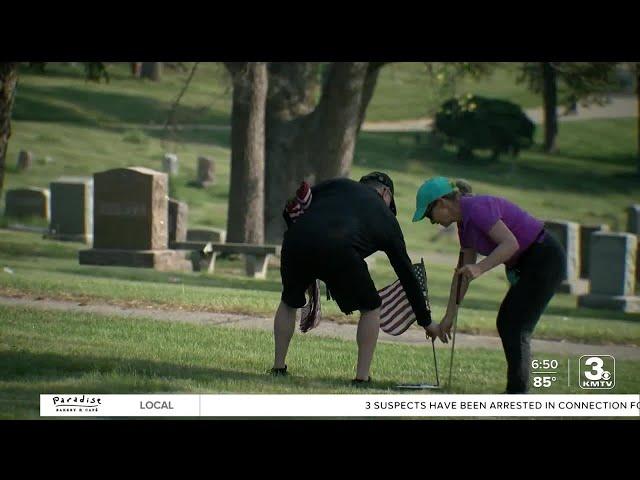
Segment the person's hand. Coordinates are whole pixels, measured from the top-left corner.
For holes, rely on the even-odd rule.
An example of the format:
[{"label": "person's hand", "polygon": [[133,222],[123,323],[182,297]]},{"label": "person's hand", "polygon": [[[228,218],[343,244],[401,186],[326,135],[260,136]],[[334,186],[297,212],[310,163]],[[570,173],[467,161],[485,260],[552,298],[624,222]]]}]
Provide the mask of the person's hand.
[{"label": "person's hand", "polygon": [[439,325],[441,333],[440,338],[443,343],[448,343],[448,340],[451,339],[451,329],[453,325],[453,317],[449,315],[445,315]]},{"label": "person's hand", "polygon": [[477,264],[468,264],[456,270],[456,273],[469,282],[479,277],[483,273],[480,268]]},{"label": "person's hand", "polygon": [[426,328],[425,326],[426,337],[432,339],[433,342],[437,338],[441,338],[441,334],[440,327],[436,322],[432,321]]}]

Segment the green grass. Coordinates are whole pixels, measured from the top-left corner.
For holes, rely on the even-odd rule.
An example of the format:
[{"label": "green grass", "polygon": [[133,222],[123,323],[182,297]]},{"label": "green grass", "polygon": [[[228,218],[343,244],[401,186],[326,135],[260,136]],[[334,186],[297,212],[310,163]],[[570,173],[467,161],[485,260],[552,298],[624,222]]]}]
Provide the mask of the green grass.
[{"label": "green grass", "polygon": [[[134,79],[129,72],[129,64],[122,63],[109,66],[111,83],[86,82],[82,65],[74,67],[52,63],[47,66],[47,74],[38,74],[25,67],[21,68],[13,115],[14,120],[73,123],[94,126],[107,123],[119,124],[124,123],[165,125],[170,108],[182,89],[189,73],[165,69],[161,82],[154,82],[147,79]],[[181,101],[175,119],[178,123],[197,124],[228,124],[231,107],[231,84],[223,66],[219,63],[203,62],[198,67],[190,86]],[[186,63],[189,69],[193,63]]]},{"label": "green grass", "polygon": [[[453,149],[436,145],[431,134],[389,133],[361,132],[356,149],[353,177],[370,170],[381,169],[389,171],[395,183],[398,217],[410,250],[424,249],[439,227],[422,222],[412,224],[411,219],[415,206],[415,193],[424,180],[434,175],[468,179],[476,193],[504,196],[541,219],[561,219],[584,223],[607,223],[614,231],[626,228],[626,207],[639,201],[640,179],[637,175],[636,143],[637,119],[609,119],[577,122],[561,124],[557,153],[551,156],[541,152],[542,130],[538,128],[535,135],[536,144],[531,150],[522,152],[518,158],[504,157],[497,162],[489,161],[485,152],[479,152],[475,161],[459,162]],[[453,251],[457,248],[454,241],[445,240],[431,244],[431,248]]]},{"label": "green grass", "polygon": [[[613,119],[567,123],[560,126],[559,151],[554,155],[546,155],[540,151],[542,132],[538,128],[535,149],[523,152],[516,160],[506,157],[497,162],[488,162],[481,152],[475,161],[464,163],[457,161],[453,149],[435,147],[431,134],[389,133],[361,133],[357,145],[352,175],[353,179],[374,169],[388,169],[396,184],[399,219],[410,249],[424,248],[425,239],[433,235],[435,227],[410,222],[417,187],[429,176],[439,174],[469,180],[477,192],[503,195],[542,219],[562,218],[583,223],[607,223],[615,230],[626,226],[625,210],[628,205],[638,201],[635,150],[637,121],[633,119]],[[51,181],[63,175],[90,175],[94,172],[113,168],[138,165],[160,170],[164,151],[175,151],[180,158],[180,173],[172,181],[176,198],[189,203],[189,224],[226,227],[226,205],[229,186],[229,132],[185,130],[170,144],[161,142],[158,131],[144,130],[147,142],[131,143],[129,130],[116,128],[104,130],[82,126],[50,123],[14,122],[12,138],[8,150],[7,189],[28,186],[47,187]],[[216,160],[217,184],[207,190],[188,185],[196,176],[198,155],[208,155]],[[15,172],[15,160],[20,149],[29,149],[35,154],[36,164],[29,172]],[[38,160],[48,155],[54,158],[54,163],[40,164]],[[433,245],[446,248],[451,252],[451,245]]]},{"label": "green grass", "polygon": [[[9,145],[5,189],[18,188],[22,186],[38,185],[48,189],[50,182],[62,176],[91,176],[95,172],[121,167],[142,166],[161,171],[164,152],[175,152],[179,158],[179,174],[171,179],[172,188],[177,199],[187,202],[190,206],[189,217],[190,225],[217,226],[226,227],[226,204],[229,187],[229,157],[228,132],[213,132],[189,131],[177,141],[166,142],[161,139],[162,131],[119,128],[98,128],[81,125],[38,122],[17,122],[13,123],[13,134]],[[197,156],[209,156],[215,159],[216,184],[206,190],[188,185],[197,177]],[[29,172],[17,172],[14,166],[20,149],[28,149],[34,153],[35,166]],[[41,160],[46,156],[52,157],[55,162],[44,164]]]},{"label": "green grass", "polygon": [[[146,128],[149,123],[162,124],[164,112],[181,87],[187,73],[167,72],[160,83],[129,78],[127,63],[111,66],[113,80],[110,84],[85,82],[81,68],[51,64],[47,75],[37,75],[23,68],[14,110],[13,133],[8,147],[6,188],[29,186],[46,187],[60,175],[88,175],[111,168],[139,165],[160,170],[164,152],[176,152],[180,159],[180,174],[172,180],[172,192],[190,206],[190,225],[225,227],[229,177],[230,132],[182,129],[165,138],[162,130]],[[632,202],[637,202],[638,180],[636,176],[637,121],[631,118],[562,123],[558,140],[559,152],[551,156],[541,153],[542,128],[536,130],[536,148],[525,152],[516,160],[505,158],[495,163],[487,162],[481,153],[476,161],[460,163],[451,148],[437,148],[430,133],[361,133],[358,140],[352,178],[374,169],[388,169],[396,182],[399,218],[411,250],[421,249],[435,228],[409,222],[416,188],[430,175],[439,174],[469,179],[478,193],[491,193],[505,196],[542,218],[564,218],[584,223],[607,223],[615,230],[625,226],[624,209]],[[370,120],[401,119],[424,116],[409,109],[422,105],[424,66],[421,62],[388,64],[381,71],[378,88],[370,107]],[[201,65],[183,102],[186,114],[192,109],[206,108],[209,113],[200,118],[183,118],[182,123],[228,123],[229,107],[228,78],[219,64],[206,63]],[[461,92],[473,87],[479,93],[494,96],[502,95],[524,103],[534,99],[514,85],[515,72],[512,65],[506,64],[489,78],[473,82],[467,80],[460,85]],[[188,184],[196,177],[197,159],[202,154],[216,159],[217,184],[209,189],[197,189]],[[36,165],[30,172],[16,172],[15,163],[20,149],[33,151]],[[452,242],[435,242],[431,247],[452,252]],[[43,163],[46,156],[53,157],[54,163]],[[140,124],[134,127],[122,124],[131,122]]]},{"label": "green grass", "polygon": [[[387,65],[381,68],[373,99],[367,109],[366,121],[392,121],[430,117],[448,97],[443,91],[437,89],[437,83],[429,79],[426,73],[426,65],[421,62],[400,62]],[[490,75],[479,79],[468,78],[458,81],[449,95],[458,95],[468,93],[513,101],[525,109],[540,106],[542,97],[529,91],[525,85],[516,83],[517,73],[513,63],[505,62]]]},{"label": "green grass", "polygon": [[[0,295],[28,295],[39,297],[65,299],[79,301],[97,301],[126,306],[251,314],[272,317],[280,299],[281,285],[277,264],[269,268],[267,280],[250,279],[243,276],[243,262],[239,259],[216,260],[216,274],[161,272],[151,270],[119,267],[99,267],[78,265],[76,250],[86,248],[76,244],[43,240],[31,233],[0,231],[0,266],[11,268],[13,275],[0,270]],[[536,329],[536,338],[561,340],[600,344],[625,344],[640,345],[640,315],[576,308],[576,298],[565,294],[556,294]],[[502,270],[494,270],[473,285],[466,296],[458,327],[460,332],[496,335],[495,316],[508,286]],[[436,260],[427,263],[433,318],[439,321],[444,312],[451,279],[452,265]],[[371,271],[375,283],[380,288],[393,282],[396,276],[384,257],[377,260]],[[359,317],[342,315],[334,302],[323,301],[323,317],[343,323],[355,323]]]},{"label": "green grass", "polygon": [[[86,82],[81,64],[75,67],[50,63],[44,76],[25,67],[21,68],[13,118],[18,121],[64,122],[96,126],[100,124],[147,124],[164,125],[173,102],[183,87],[190,72],[165,71],[160,82],[131,78],[127,63],[114,64],[109,67],[111,78],[110,84]],[[421,62],[394,62],[381,69],[377,86],[366,116],[366,121],[391,121],[430,116],[446,98],[436,90],[426,73],[425,64]],[[231,80],[221,63],[202,62],[198,67],[190,86],[181,100],[175,119],[178,124],[229,124],[231,105]],[[505,62],[489,76],[479,79],[465,79],[457,83],[454,93],[471,93],[514,101],[526,108],[538,106],[541,102],[538,95],[531,93],[524,85],[515,83],[517,74],[512,63]],[[189,68],[193,63],[185,63]]]},{"label": "green grass", "polygon": [[[177,393],[210,394],[227,392],[240,393],[294,394],[351,393],[400,393],[391,387],[399,383],[425,381],[425,375],[433,375],[433,366],[425,373],[425,347],[391,344],[379,344],[372,364],[373,388],[355,389],[349,385],[356,359],[356,342],[335,339],[295,335],[287,360],[292,374],[286,378],[273,378],[265,374],[272,362],[273,342],[270,332],[141,320],[130,320],[100,315],[45,312],[30,309],[0,306],[0,419],[39,418],[39,394],[66,393],[124,394],[131,393]],[[456,352],[455,379],[451,393],[498,393],[503,392],[506,370],[503,353],[498,351],[460,349]],[[636,393],[640,386],[640,361],[618,361],[616,368],[616,387],[610,393]],[[567,386],[565,368],[550,389],[540,389],[540,393],[583,393],[576,385]],[[448,370],[447,350],[438,352],[441,372]],[[567,356],[543,355],[548,359],[556,359],[563,367],[567,362]]]},{"label": "green grass", "polygon": [[[423,180],[436,173],[469,180],[477,193],[488,193],[505,196],[540,218],[573,220],[582,223],[608,223],[614,231],[626,225],[625,209],[630,203],[637,202],[638,178],[634,176],[635,161],[632,155],[636,122],[633,118],[562,123],[558,154],[549,156],[540,152],[538,147],[524,153],[513,163],[508,157],[494,164],[480,157],[474,162],[459,163],[450,149],[435,147],[429,134],[416,135],[399,133],[362,133],[358,141],[352,177],[356,178],[368,171],[382,169],[389,171],[395,182],[398,217],[413,260],[441,253],[451,255],[438,262],[427,261],[435,316],[440,316],[458,247],[455,237],[434,238],[438,228],[425,222],[411,223],[415,192]],[[66,246],[51,247],[55,242],[39,240],[35,235],[15,239],[3,231],[0,260],[18,272],[3,284],[5,289],[55,296],[80,295],[122,302],[143,302],[271,315],[277,302],[280,285],[277,268],[271,268],[267,282],[242,279],[242,262],[218,262],[218,275],[210,277],[193,274],[183,277],[131,269],[92,268],[78,265],[75,251]],[[164,148],[153,131],[146,131],[148,142],[132,143],[123,129],[101,130],[78,125],[28,122],[14,122],[14,133],[9,148],[9,159],[16,158],[19,148],[32,148],[37,159],[50,154],[57,161],[49,164],[37,164],[31,171],[18,173],[10,166],[6,181],[7,189],[31,185],[46,187],[50,181],[61,175],[87,175],[110,168],[138,165],[159,169]],[[229,177],[229,149],[227,133],[184,131],[179,139],[180,174],[171,181],[177,197],[189,204],[189,226],[206,225],[225,228]],[[562,338],[591,342],[638,343],[637,316],[577,308],[574,296],[557,294],[536,332],[541,338]],[[474,284],[467,300],[462,331],[495,334],[495,313],[506,288],[502,269],[496,269]],[[196,175],[196,158],[202,154],[216,157],[217,184],[207,190],[190,187],[189,183]],[[393,273],[383,259],[372,273],[378,286],[393,282]],[[339,315],[333,302],[329,302],[325,312],[343,321],[355,319]],[[222,289],[213,301],[207,293],[211,286]],[[240,284],[245,286],[232,293],[227,290]],[[186,278],[174,285],[169,278]]]},{"label": "green grass", "polygon": [[[113,83],[97,85],[85,82],[81,72],[69,80],[70,67],[54,67],[52,76],[22,75],[16,103],[16,116],[8,152],[7,189],[28,186],[46,187],[61,175],[87,175],[112,168],[138,165],[160,170],[163,152],[175,151],[180,159],[180,174],[171,180],[175,197],[189,204],[189,226],[226,227],[230,148],[228,131],[181,130],[170,140],[163,140],[162,131],[139,126],[123,126],[117,122],[144,122],[138,117],[158,115],[179,89],[186,74],[167,74],[159,84],[127,78],[126,66],[115,66]],[[582,223],[608,223],[614,231],[625,227],[625,207],[640,201],[635,157],[637,119],[617,119],[561,123],[557,154],[547,156],[541,152],[542,131],[537,129],[535,147],[514,160],[508,157],[490,163],[482,151],[474,161],[459,163],[452,149],[438,147],[429,133],[360,133],[356,149],[352,179],[372,170],[386,169],[394,178],[399,219],[412,259],[437,257],[427,261],[435,318],[442,314],[457,249],[455,237],[434,238],[438,228],[425,222],[411,223],[416,189],[428,177],[436,174],[469,180],[476,192],[506,196],[539,218],[571,220]],[[131,304],[135,303],[271,315],[279,298],[280,286],[278,268],[271,268],[266,282],[243,278],[241,261],[218,260],[217,275],[191,274],[164,274],[145,270],[80,266],[77,262],[77,245],[45,241],[31,234],[0,233],[0,262],[17,272],[13,275],[0,272],[0,288],[7,292],[64,297],[84,297]],[[575,297],[557,294],[535,333],[540,337],[606,343],[639,343],[638,316],[576,308]],[[495,269],[473,285],[465,304],[462,331],[495,334],[495,312],[507,288],[502,269]],[[410,103],[408,99],[418,94],[417,65],[392,65],[380,75],[380,100],[394,92],[407,98],[387,105]],[[224,113],[229,106],[211,99],[224,97],[224,76],[218,86],[210,79],[222,73],[218,65],[204,65],[194,79],[193,97],[185,97],[185,105],[194,107],[209,98],[209,108]],[[217,184],[209,189],[192,188],[188,183],[196,177],[196,160],[199,155],[215,157]],[[20,149],[29,149],[35,154],[35,166],[28,172],[16,172],[14,163]],[[384,286],[394,280],[394,275],[385,260],[379,260],[372,274],[377,285]],[[111,95],[140,96],[141,100],[125,109],[118,99],[100,97],[100,88]],[[326,302],[325,313],[342,321],[356,320],[339,314],[333,302]],[[29,87],[42,104],[21,105],[22,99],[29,98]],[[66,86],[76,91],[61,96],[56,89]],[[500,91],[504,78],[499,83],[486,83]],[[54,163],[43,163],[44,156],[53,156]],[[56,110],[58,102],[65,102],[66,107]],[[388,82],[405,79],[394,87]],[[395,80],[384,77],[395,71]]]}]

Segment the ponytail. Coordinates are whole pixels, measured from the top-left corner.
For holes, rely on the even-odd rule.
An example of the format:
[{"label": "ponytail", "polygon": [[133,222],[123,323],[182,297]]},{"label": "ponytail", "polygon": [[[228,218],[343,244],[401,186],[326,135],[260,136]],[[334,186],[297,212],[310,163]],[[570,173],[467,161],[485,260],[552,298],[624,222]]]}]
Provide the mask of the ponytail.
[{"label": "ponytail", "polygon": [[456,189],[442,197],[448,200],[454,201],[458,200],[461,196],[470,195],[472,191],[471,185],[467,182],[463,180],[456,180],[455,182],[451,182],[451,186]]},{"label": "ponytail", "polygon": [[455,185],[456,187],[462,195],[467,195],[472,193],[472,189],[471,185],[467,182],[463,180],[460,179],[455,181]]}]

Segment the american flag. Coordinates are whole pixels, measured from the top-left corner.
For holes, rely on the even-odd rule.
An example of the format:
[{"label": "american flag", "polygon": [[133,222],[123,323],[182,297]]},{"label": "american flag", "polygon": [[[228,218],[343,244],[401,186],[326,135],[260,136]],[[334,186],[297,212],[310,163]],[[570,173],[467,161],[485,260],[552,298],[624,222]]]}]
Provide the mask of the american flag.
[{"label": "american flag", "polygon": [[[380,328],[386,333],[395,336],[402,334],[416,321],[415,315],[400,281],[400,279],[386,287],[378,291],[382,300],[381,311],[381,319]],[[426,271],[423,259],[421,259],[421,263],[413,265],[414,273],[417,278],[425,298],[428,312],[430,310],[430,305],[428,295]]]}]

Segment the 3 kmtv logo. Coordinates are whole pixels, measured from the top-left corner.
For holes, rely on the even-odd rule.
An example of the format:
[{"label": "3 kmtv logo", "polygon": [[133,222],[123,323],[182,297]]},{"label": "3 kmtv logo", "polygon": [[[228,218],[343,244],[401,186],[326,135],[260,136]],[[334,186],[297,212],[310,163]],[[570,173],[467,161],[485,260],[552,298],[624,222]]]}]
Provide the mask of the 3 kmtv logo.
[{"label": "3 kmtv logo", "polygon": [[611,355],[582,355],[579,360],[579,386],[583,389],[613,389],[615,385],[615,358]]}]

